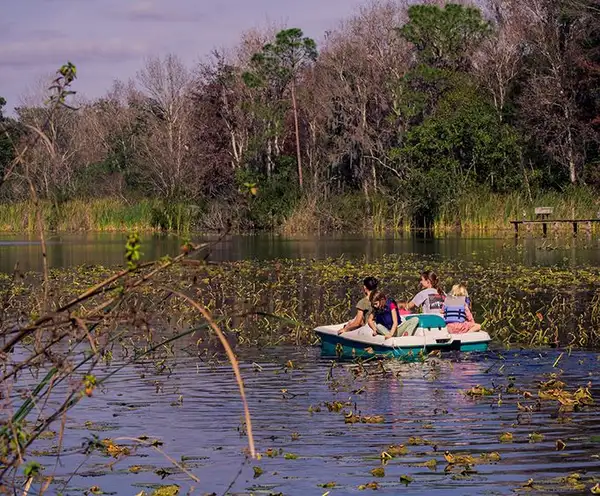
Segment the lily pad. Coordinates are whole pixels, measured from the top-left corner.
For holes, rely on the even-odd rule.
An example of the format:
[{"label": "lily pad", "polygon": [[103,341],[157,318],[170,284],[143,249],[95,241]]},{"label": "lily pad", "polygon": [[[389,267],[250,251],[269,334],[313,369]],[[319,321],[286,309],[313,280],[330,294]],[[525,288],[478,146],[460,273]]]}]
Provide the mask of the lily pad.
[{"label": "lily pad", "polygon": [[163,486],[154,490],[151,494],[151,496],[177,496],[179,492],[179,486],[177,485],[166,485],[168,486]]}]

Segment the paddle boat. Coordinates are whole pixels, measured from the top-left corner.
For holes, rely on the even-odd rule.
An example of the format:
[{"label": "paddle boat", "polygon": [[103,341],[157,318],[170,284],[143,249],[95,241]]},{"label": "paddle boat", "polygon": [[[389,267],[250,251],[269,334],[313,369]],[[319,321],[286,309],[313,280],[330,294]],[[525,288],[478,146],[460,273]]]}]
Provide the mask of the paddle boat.
[{"label": "paddle boat", "polygon": [[491,339],[488,333],[484,331],[471,332],[460,334],[452,334],[448,332],[445,321],[441,316],[433,314],[411,314],[403,317],[403,319],[418,319],[418,324],[412,334],[386,339],[381,335],[374,336],[370,327],[365,325],[355,330],[338,335],[338,331],[346,324],[338,324],[318,327],[314,330],[321,340],[321,355],[348,359],[359,358],[383,357],[404,358],[418,357],[421,352],[427,354],[435,350],[441,351],[482,352],[487,351]]}]

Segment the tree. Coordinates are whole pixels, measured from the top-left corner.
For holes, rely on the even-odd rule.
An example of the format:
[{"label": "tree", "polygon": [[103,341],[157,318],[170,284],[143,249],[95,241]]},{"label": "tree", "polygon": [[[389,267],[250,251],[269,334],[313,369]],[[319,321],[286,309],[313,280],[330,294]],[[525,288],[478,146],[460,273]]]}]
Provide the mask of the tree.
[{"label": "tree", "polygon": [[407,40],[414,44],[419,62],[438,68],[448,68],[456,70],[468,70],[471,62],[470,57],[480,44],[491,32],[490,23],[483,19],[480,10],[474,7],[465,7],[458,4],[448,3],[442,8],[433,4],[414,5],[408,8],[409,21],[399,29],[399,33]]},{"label": "tree", "polygon": [[244,74],[244,80],[250,87],[258,87],[269,85],[273,87],[276,93],[283,94],[289,87],[291,95],[294,122],[299,186],[303,188],[303,181],[299,122],[296,92],[299,75],[307,66],[316,61],[318,54],[315,41],[308,37],[304,37],[301,29],[297,28],[283,29],[277,34],[273,43],[269,43],[263,46],[262,50],[254,55],[251,60],[252,69]]},{"label": "tree", "polygon": [[593,45],[594,31],[597,41],[600,20],[597,8],[593,9],[587,1],[561,0],[536,0],[527,4],[524,14],[528,16],[527,43],[528,47],[527,76],[519,102],[521,106],[520,118],[524,129],[530,133],[532,145],[537,146],[551,162],[559,165],[568,175],[569,182],[573,184],[579,182],[590,149],[598,149],[598,132],[592,123],[594,118],[592,113],[598,110],[598,100],[592,96],[597,90],[597,69],[593,61],[593,49],[589,53],[588,46]]},{"label": "tree", "polygon": [[188,151],[191,131],[189,98],[191,90],[191,76],[188,70],[177,56],[170,54],[162,59],[157,57],[148,59],[142,70],[138,72],[137,79],[143,91],[143,99],[140,103],[147,119],[147,131],[142,145],[148,176],[156,191],[165,197],[176,198],[184,193],[191,194],[193,168]]},{"label": "tree", "polygon": [[[512,126],[502,123],[502,114],[495,109],[504,107],[504,102],[492,104],[473,78],[473,59],[479,48],[493,34],[490,25],[482,16],[478,9],[448,3],[444,8],[433,5],[415,5],[408,9],[409,20],[399,31],[400,35],[412,43],[416,51],[416,60],[414,66],[403,79],[398,92],[402,95],[398,107],[408,125],[407,130],[398,136],[398,145],[392,152],[404,173],[402,189],[411,191],[410,202],[416,217],[427,225],[433,220],[443,205],[448,205],[478,184],[484,184],[496,191],[506,191],[521,185],[520,164],[520,143]],[[507,75],[503,72],[499,82],[503,91],[512,74]]]},{"label": "tree", "polygon": [[2,179],[4,175],[4,170],[13,159],[14,157],[14,149],[11,136],[9,130],[11,126],[9,120],[3,116],[3,109],[6,104],[6,100],[2,97],[0,97],[0,184],[2,183]]},{"label": "tree", "polygon": [[494,33],[483,41],[473,58],[473,66],[479,80],[492,96],[493,103],[501,120],[504,120],[507,108],[514,96],[514,92],[518,84],[519,77],[523,74],[526,46],[525,40],[528,27],[527,19],[520,11],[519,0],[491,0],[495,20]]},{"label": "tree", "polygon": [[[333,190],[337,192],[361,190],[365,204],[368,210],[376,193],[386,193],[390,177],[396,177],[398,173],[392,166],[388,156],[389,149],[395,144],[398,131],[403,125],[396,111],[395,101],[403,98],[394,91],[410,66],[411,54],[407,42],[396,34],[395,27],[405,20],[405,7],[393,1],[383,0],[370,3],[360,8],[356,15],[342,22],[337,30],[327,33],[320,57],[308,75],[303,88],[306,123],[308,128],[307,157],[313,173],[314,190],[320,191]],[[331,186],[323,189],[323,182]],[[316,187],[320,179],[321,189]]]}]

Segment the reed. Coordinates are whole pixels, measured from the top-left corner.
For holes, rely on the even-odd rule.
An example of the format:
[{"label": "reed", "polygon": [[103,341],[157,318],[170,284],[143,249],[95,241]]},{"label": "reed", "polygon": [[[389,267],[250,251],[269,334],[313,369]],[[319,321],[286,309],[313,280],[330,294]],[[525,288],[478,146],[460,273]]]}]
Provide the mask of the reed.
[{"label": "reed", "polygon": [[[129,202],[119,198],[103,198],[90,200],[73,200],[57,204],[42,201],[41,206],[44,223],[50,231],[138,231],[163,230],[185,232],[191,230],[197,216],[198,207],[191,206],[180,203],[167,203],[162,201],[145,199]],[[35,212],[32,202],[0,203],[0,231],[9,232],[35,232]]]},{"label": "reed", "polygon": [[286,219],[284,219],[280,229],[285,234],[294,234],[312,232],[321,230],[322,220],[325,216],[319,211],[318,203],[316,197],[304,197],[297,205]]},{"label": "reed", "polygon": [[[130,200],[119,198],[100,198],[88,200],[78,199],[60,203],[42,202],[40,206],[45,224],[51,231],[143,231],[162,230],[178,232],[187,232],[198,226],[208,229],[222,226],[232,220],[239,231],[248,228],[243,211],[233,216],[229,204],[218,203],[208,204],[205,209],[184,203],[150,199]],[[514,192],[502,195],[481,191],[476,191],[442,207],[434,222],[434,231],[444,233],[459,230],[479,234],[512,232],[511,220],[534,218],[534,208],[538,206],[554,207],[554,218],[570,219],[597,218],[600,214],[600,200],[590,187],[577,187],[561,192],[541,192],[530,198],[523,192]],[[319,198],[308,195],[291,205],[287,215],[273,218],[270,227],[263,228],[290,234],[336,231],[377,233],[407,231],[413,228],[413,214],[408,201],[390,196],[376,195],[367,202],[362,195],[349,194]],[[36,224],[33,203],[26,201],[15,203],[0,203],[0,232],[34,232]],[[569,223],[556,229],[570,229]],[[600,225],[594,224],[592,229],[599,229]]]},{"label": "reed", "polygon": [[533,219],[535,207],[554,207],[553,217],[557,219],[593,219],[598,218],[600,211],[600,201],[594,191],[588,187],[574,187],[561,192],[541,192],[534,195],[530,200],[525,192],[514,192],[506,194],[496,194],[483,191],[475,191],[461,198],[454,204],[444,206],[435,220],[434,229],[438,231],[449,231],[454,230],[459,226],[463,231],[480,232],[487,232],[507,230],[511,229],[510,220]]}]

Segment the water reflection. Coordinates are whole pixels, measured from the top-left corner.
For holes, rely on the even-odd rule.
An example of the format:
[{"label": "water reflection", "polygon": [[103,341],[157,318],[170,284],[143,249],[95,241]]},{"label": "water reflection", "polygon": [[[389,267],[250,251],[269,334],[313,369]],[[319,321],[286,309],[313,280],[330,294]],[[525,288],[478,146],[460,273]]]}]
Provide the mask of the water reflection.
[{"label": "water reflection", "polygon": [[[488,387],[514,383],[520,388],[536,393],[536,382],[558,369],[552,367],[559,352],[526,352],[472,357],[465,361],[440,360],[436,365],[385,363],[385,372],[375,366],[356,379],[351,364],[339,364],[332,370],[330,361],[318,358],[316,349],[281,348],[265,352],[241,351],[240,356],[258,449],[264,454],[269,447],[297,455],[293,461],[281,455],[248,463],[243,454],[246,441],[241,424],[242,411],[231,369],[224,363],[200,361],[194,358],[172,362],[172,375],[155,375],[152,362],[125,368],[113,377],[105,390],[100,391],[69,414],[65,444],[74,450],[59,469],[63,482],[83,458],[75,452],[84,438],[94,433],[103,438],[146,434],[163,441],[165,451],[176,460],[187,460],[187,467],[201,479],[200,492],[223,494],[241,467],[242,473],[231,488],[231,494],[267,493],[323,494],[320,484],[335,480],[338,494],[356,493],[358,486],[374,479],[369,471],[380,465],[379,453],[391,444],[407,443],[409,436],[421,436],[433,445],[410,446],[408,454],[391,460],[385,467],[386,476],[378,480],[383,494],[411,493],[448,495],[479,494],[492,488],[499,494],[509,494],[532,477],[538,483],[579,471],[589,477],[600,476],[598,460],[600,427],[596,406],[569,414],[570,422],[556,416],[554,403],[544,403],[541,410],[522,415],[516,408],[517,400],[530,405],[536,401],[504,393],[499,403],[497,396],[473,400],[461,392],[479,383]],[[97,455],[86,461],[81,473],[68,482],[68,492],[97,485],[106,493],[135,494],[155,483],[181,484],[183,494],[192,484],[159,454],[150,449],[140,449],[108,470],[110,460]],[[563,357],[561,364],[569,391],[599,377],[600,364],[595,355],[582,352]],[[476,465],[477,473],[462,478],[444,470],[444,450],[476,456],[493,451],[500,452],[501,461]],[[384,424],[345,424],[342,412],[329,412],[323,403],[334,401],[350,402],[350,409],[365,415],[384,415]],[[498,435],[505,431],[514,433],[514,443],[499,444]],[[544,434],[544,441],[530,444],[527,435],[534,431]],[[406,473],[415,480],[406,489],[398,480]],[[554,444],[558,438],[567,442],[565,450],[557,451]],[[254,480],[252,466],[260,466],[265,473]],[[47,464],[55,462],[51,456],[39,455],[36,459]],[[425,468],[424,461],[437,459],[437,469]],[[144,467],[135,475],[127,470],[132,464]],[[569,492],[558,487],[540,492]],[[293,370],[283,366],[288,360],[295,362]],[[591,392],[598,399],[600,391],[597,387]],[[161,479],[161,467],[169,473]]]},{"label": "water reflection", "polygon": [[[289,258],[315,258],[338,257],[374,259],[385,254],[402,254],[411,253],[437,257],[485,262],[492,260],[524,263],[530,265],[551,265],[600,264],[600,242],[597,238],[557,239],[522,238],[517,241],[510,238],[471,238],[456,236],[436,238],[397,234],[378,237],[354,235],[306,236],[288,236],[266,235],[232,235],[216,246],[213,252],[213,260],[226,260]],[[122,233],[51,234],[48,240],[48,254],[50,267],[64,267],[82,264],[100,264],[109,266],[123,263],[124,248],[126,235]],[[11,235],[3,234],[0,238],[0,272],[11,272],[18,261],[22,270],[40,270],[41,266],[39,243],[34,236]],[[144,259],[155,259],[165,255],[175,255],[179,253],[181,239],[174,235],[144,234],[142,238]],[[215,240],[217,236],[196,236],[193,241],[204,241]]]}]

